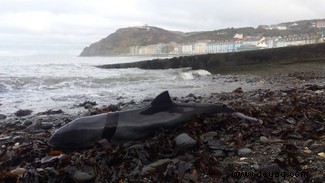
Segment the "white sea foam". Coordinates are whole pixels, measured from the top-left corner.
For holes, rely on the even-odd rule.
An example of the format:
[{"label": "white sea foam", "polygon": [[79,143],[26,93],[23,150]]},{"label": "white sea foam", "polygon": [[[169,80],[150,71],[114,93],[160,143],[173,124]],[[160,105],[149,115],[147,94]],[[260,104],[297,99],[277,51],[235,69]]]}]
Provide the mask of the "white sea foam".
[{"label": "white sea foam", "polygon": [[104,64],[129,62],[152,59],[147,57],[54,57],[40,56],[8,57],[0,56],[0,104],[0,113],[7,114],[12,113],[20,109],[30,109],[38,112],[58,108],[65,110],[75,105],[88,100],[96,101],[99,105],[108,104],[121,102],[117,99],[121,98],[125,101],[134,100],[138,101],[147,98],[151,98],[165,90],[169,90],[172,96],[184,96],[190,93],[205,93],[234,90],[239,84],[233,84],[232,86],[220,88],[224,81],[222,78],[217,80],[213,79],[208,71],[202,70],[191,70],[190,68],[159,70],[144,70],[135,68],[121,69],[101,69],[93,66]]}]

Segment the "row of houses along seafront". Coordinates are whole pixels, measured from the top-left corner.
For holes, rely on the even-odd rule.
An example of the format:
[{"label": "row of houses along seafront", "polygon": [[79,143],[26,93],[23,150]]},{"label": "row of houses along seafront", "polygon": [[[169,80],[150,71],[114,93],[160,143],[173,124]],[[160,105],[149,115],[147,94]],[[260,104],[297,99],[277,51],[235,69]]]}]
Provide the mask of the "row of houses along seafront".
[{"label": "row of houses along seafront", "polygon": [[133,46],[129,48],[129,55],[158,55],[167,54],[180,55],[196,54],[219,53],[236,52],[241,51],[261,49],[272,48],[284,47],[289,46],[296,46],[324,42],[324,36],[311,36],[306,34],[304,35],[294,35],[283,37],[246,37],[244,38],[242,34],[236,34],[232,40],[216,41],[207,40],[203,40],[192,43],[180,44],[173,42],[167,44],[161,43],[153,45],[139,46]]}]

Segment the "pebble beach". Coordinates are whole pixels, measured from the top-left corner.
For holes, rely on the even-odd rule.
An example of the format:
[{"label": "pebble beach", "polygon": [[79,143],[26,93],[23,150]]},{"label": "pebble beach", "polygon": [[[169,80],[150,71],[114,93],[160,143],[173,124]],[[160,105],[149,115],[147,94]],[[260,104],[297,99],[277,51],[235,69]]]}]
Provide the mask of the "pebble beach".
[{"label": "pebble beach", "polygon": [[62,126],[79,117],[93,115],[102,113],[136,109],[150,104],[151,99],[144,99],[138,102],[131,101],[115,104],[97,105],[95,101],[80,101],[79,108],[85,108],[85,112],[76,114],[68,114],[65,109],[48,110],[35,113],[27,109],[18,110],[12,115],[0,115],[0,182],[282,182],[321,182],[325,180],[325,135],[325,75],[324,71],[294,71],[280,74],[276,73],[260,74],[252,76],[242,75],[235,76],[247,82],[264,83],[265,87],[261,89],[245,90],[240,87],[230,92],[211,93],[202,95],[192,94],[180,97],[172,97],[173,101],[184,103],[199,103],[224,104],[235,110],[258,120],[254,121],[231,114],[218,114],[210,116],[194,115],[191,121],[187,121],[175,129],[160,129],[156,131],[148,138],[119,145],[101,144],[99,143],[88,149],[80,149],[67,152],[48,146],[47,141],[53,132]]}]

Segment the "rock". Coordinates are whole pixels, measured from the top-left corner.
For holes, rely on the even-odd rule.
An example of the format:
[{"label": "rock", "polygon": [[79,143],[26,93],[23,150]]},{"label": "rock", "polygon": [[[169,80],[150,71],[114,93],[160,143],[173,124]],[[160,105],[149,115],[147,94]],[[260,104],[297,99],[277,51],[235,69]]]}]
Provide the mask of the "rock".
[{"label": "rock", "polygon": [[310,178],[312,179],[310,181],[314,183],[324,183],[325,177],[325,175],[316,175]]},{"label": "rock", "polygon": [[234,93],[243,93],[243,91],[241,87],[236,88],[233,92]]},{"label": "rock", "polygon": [[178,135],[175,139],[176,146],[179,148],[185,149],[186,148],[192,148],[194,145],[195,147],[196,141],[187,134],[185,133]]},{"label": "rock", "polygon": [[1,137],[0,140],[0,144],[4,144],[9,142],[13,139],[12,138],[11,136],[4,136],[6,137]]},{"label": "rock", "polygon": [[308,149],[304,149],[303,152],[307,154],[311,154],[312,152],[312,151]]},{"label": "rock", "polygon": [[78,183],[82,183],[91,181],[94,177],[94,175],[81,171],[77,170],[77,172],[76,170],[72,176],[72,179]]},{"label": "rock", "polygon": [[257,164],[252,165],[252,169],[253,167],[256,171],[257,170],[261,167]]},{"label": "rock", "polygon": [[6,119],[7,116],[2,114],[0,114],[0,120]]},{"label": "rock", "polygon": [[314,142],[315,141],[311,139],[307,139],[309,140],[305,141],[303,146],[306,147],[307,147],[311,146]]},{"label": "rock", "polygon": [[10,171],[10,173],[15,174],[13,175],[19,176],[23,175],[27,170],[24,168],[17,167],[17,168]]},{"label": "rock", "polygon": [[301,134],[294,132],[290,134],[289,133],[287,137],[289,138],[296,139],[302,139],[303,137]]},{"label": "rock", "polygon": [[204,134],[201,135],[200,138],[204,143],[212,140],[216,137],[217,137],[218,133],[214,131],[209,131],[211,132],[208,132]]},{"label": "rock", "polygon": [[269,141],[269,139],[267,137],[263,136],[262,135],[259,139],[261,143],[268,143]]},{"label": "rock", "polygon": [[61,160],[66,158],[69,157],[65,154],[59,154],[61,155],[53,156],[47,156],[41,159],[41,162],[42,164],[47,163],[51,163],[57,160]]},{"label": "rock", "polygon": [[319,153],[318,152],[318,156],[323,157],[321,158],[325,158],[325,153],[323,152]]},{"label": "rock", "polygon": [[160,172],[164,172],[166,170],[167,166],[171,161],[171,159],[161,159],[144,167],[143,168],[141,174],[143,175],[147,175]]},{"label": "rock", "polygon": [[41,122],[39,128],[45,130],[51,129],[53,126],[54,125],[50,122]]},{"label": "rock", "polygon": [[27,127],[31,125],[32,125],[33,122],[30,120],[26,120],[21,124],[26,127]]},{"label": "rock", "polygon": [[34,111],[30,110],[26,109],[28,110],[23,110],[21,109],[19,110],[18,111],[14,113],[17,117],[20,117],[29,115]]},{"label": "rock", "polygon": [[84,102],[79,104],[78,106],[81,107],[85,107],[85,109],[87,105],[95,106],[98,104],[94,101],[86,101]]},{"label": "rock", "polygon": [[251,149],[247,148],[241,148],[243,149],[239,149],[237,152],[238,155],[243,156],[249,155],[252,151]]},{"label": "rock", "polygon": [[89,104],[87,104],[83,107],[86,109],[92,109],[93,107],[93,105],[88,103]]},{"label": "rock", "polygon": [[310,148],[311,150],[324,151],[325,147],[325,145],[316,143],[311,145],[310,144]]},{"label": "rock", "polygon": [[213,156],[218,157],[224,157],[227,155],[223,152],[225,151],[219,150],[215,150],[213,154]]}]

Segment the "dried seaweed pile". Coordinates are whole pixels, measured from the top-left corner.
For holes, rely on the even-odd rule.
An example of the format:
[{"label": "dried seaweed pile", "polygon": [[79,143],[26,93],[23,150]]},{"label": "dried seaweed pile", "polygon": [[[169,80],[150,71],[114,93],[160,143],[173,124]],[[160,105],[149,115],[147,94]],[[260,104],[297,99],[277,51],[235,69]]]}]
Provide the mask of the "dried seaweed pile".
[{"label": "dried seaweed pile", "polygon": [[[324,157],[325,145],[324,141],[325,105],[325,86],[311,85],[288,90],[261,90],[245,92],[239,88],[231,93],[220,93],[205,97],[190,96],[195,102],[208,101],[217,103],[222,102],[234,109],[248,115],[259,119],[259,121],[253,121],[233,115],[222,114],[211,116],[196,115],[184,125],[174,129],[160,129],[151,137],[138,142],[132,142],[117,146],[96,144],[93,148],[69,152],[62,152],[48,146],[46,142],[52,130],[67,122],[63,120],[47,129],[44,125],[35,130],[29,131],[20,123],[10,123],[2,124],[0,143],[0,182],[68,182],[225,182],[281,182],[285,181],[294,182],[324,181],[324,172],[325,168]],[[292,173],[301,173],[295,176],[291,176]]]}]

